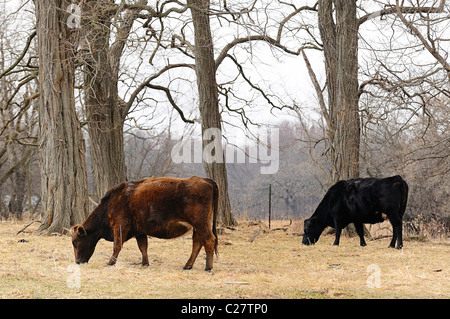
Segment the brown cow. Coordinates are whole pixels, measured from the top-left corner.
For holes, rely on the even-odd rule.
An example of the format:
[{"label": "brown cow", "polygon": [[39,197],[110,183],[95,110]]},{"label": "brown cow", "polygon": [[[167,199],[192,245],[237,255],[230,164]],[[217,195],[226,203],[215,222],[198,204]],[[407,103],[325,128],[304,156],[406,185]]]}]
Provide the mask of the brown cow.
[{"label": "brown cow", "polygon": [[114,265],[124,242],[135,236],[142,255],[142,265],[149,265],[147,250],[147,235],[159,238],[168,239],[179,237],[187,232],[193,227],[193,243],[192,254],[183,269],[191,269],[201,248],[205,247],[206,255],[206,271],[213,269],[213,253],[217,251],[218,239],[216,229],[218,202],[218,188],[216,183],[210,179],[193,176],[189,178],[178,178],[168,177],[146,178],[131,182],[124,182],[110,189],[101,200],[100,204],[92,211],[83,224],[72,226],[71,231],[76,263],[87,263],[94,252],[97,242],[102,238],[114,242],[113,254],[107,265]]}]

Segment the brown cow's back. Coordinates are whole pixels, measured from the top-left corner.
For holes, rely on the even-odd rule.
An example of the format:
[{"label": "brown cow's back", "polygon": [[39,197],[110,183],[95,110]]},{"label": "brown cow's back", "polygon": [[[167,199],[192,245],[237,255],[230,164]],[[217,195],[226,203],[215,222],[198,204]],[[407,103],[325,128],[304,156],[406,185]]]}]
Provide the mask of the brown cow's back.
[{"label": "brown cow's back", "polygon": [[[133,219],[135,228],[133,232],[134,235],[145,234],[156,237],[168,239],[177,237],[185,233],[190,230],[192,226],[206,223],[205,226],[212,224],[212,213],[213,193],[212,186],[202,178],[196,177],[191,177],[186,179],[169,177],[154,177],[133,182],[129,182],[124,191],[127,198],[129,211],[125,212]],[[110,219],[118,218],[120,216],[111,216]]]}]

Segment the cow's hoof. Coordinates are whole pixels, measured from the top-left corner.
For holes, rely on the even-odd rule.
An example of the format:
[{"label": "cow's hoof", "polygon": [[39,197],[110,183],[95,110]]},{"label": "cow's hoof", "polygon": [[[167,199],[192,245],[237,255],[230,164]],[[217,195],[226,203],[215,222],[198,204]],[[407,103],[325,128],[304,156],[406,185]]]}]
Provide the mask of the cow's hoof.
[{"label": "cow's hoof", "polygon": [[184,265],[183,270],[191,270],[192,268],[192,266],[185,266]]}]

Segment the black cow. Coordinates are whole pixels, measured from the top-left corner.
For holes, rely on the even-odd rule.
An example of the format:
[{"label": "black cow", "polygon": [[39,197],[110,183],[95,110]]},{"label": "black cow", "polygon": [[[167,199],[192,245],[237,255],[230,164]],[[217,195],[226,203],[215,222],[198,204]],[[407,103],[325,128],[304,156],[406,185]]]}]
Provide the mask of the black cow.
[{"label": "black cow", "polygon": [[401,249],[403,245],[402,238],[402,218],[404,214],[407,202],[408,192],[408,185],[399,175],[382,179],[374,178],[361,178],[339,181],[329,189],[311,217],[304,222],[304,233],[302,244],[309,245],[317,242],[323,230],[329,225],[337,230],[334,245],[339,245],[339,241],[341,232],[349,223],[354,223],[357,232],[360,238],[360,245],[365,246],[363,226],[364,223],[376,224],[388,218],[393,227],[393,236],[391,241],[389,247],[394,247],[397,240],[397,248]]}]

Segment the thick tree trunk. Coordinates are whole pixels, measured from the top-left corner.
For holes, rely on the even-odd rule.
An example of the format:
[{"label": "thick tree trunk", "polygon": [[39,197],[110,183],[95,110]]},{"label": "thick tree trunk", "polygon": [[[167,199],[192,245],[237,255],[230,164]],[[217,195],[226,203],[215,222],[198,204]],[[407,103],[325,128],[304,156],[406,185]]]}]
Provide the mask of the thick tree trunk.
[{"label": "thick tree trunk", "polygon": [[88,212],[88,201],[85,159],[85,147],[81,132],[80,124],[75,111],[74,86],[74,51],[77,47],[77,31],[68,27],[67,22],[69,15],[66,10],[70,2],[64,1],[57,2],[49,0],[35,0],[36,10],[39,59],[39,137],[42,209],[44,216],[40,231],[49,233],[62,232],[71,225],[82,222]]},{"label": "thick tree trunk", "polygon": [[[319,27],[324,49],[327,84],[328,102],[328,115],[330,119],[328,126],[328,137],[330,141],[330,151],[331,173],[333,182],[343,179],[359,177],[359,160],[360,130],[358,86],[358,26],[356,14],[356,1],[334,0],[320,0],[318,9]],[[333,18],[333,2],[335,7],[335,15]]]},{"label": "thick tree trunk", "polygon": [[228,195],[228,189],[227,172],[223,154],[222,141],[216,141],[214,150],[214,154],[208,154],[216,159],[213,161],[205,160],[205,153],[209,153],[209,149],[205,151],[205,147],[213,141],[203,138],[209,135],[207,130],[212,128],[217,129],[221,132],[221,120],[219,110],[218,94],[216,78],[216,72],[210,24],[208,12],[209,6],[209,0],[188,0],[193,20],[195,40],[195,55],[196,73],[199,96],[199,107],[201,115],[204,157],[204,165],[207,177],[211,178],[216,181],[219,187],[219,214],[220,222],[226,225],[234,225],[235,221],[231,213],[231,207]]},{"label": "thick tree trunk", "polygon": [[[94,88],[86,90],[86,112],[88,123],[88,129],[90,140],[90,148],[93,172],[96,184],[96,192],[99,199],[112,187],[126,180],[126,172],[123,135],[123,121],[119,112],[118,101],[113,101],[109,98],[105,99],[95,97],[109,89],[114,89],[111,86],[107,87],[109,81],[104,81],[103,85],[99,85],[96,78],[91,84]],[[95,94],[90,94],[93,90],[95,90]],[[91,78],[87,74],[85,78]]]},{"label": "thick tree trunk", "polygon": [[124,116],[118,93],[118,69],[121,52],[110,52],[110,39],[111,17],[107,10],[112,2],[108,1],[86,1],[83,8],[84,19],[83,28],[85,46],[90,49],[84,51],[83,59],[84,65],[84,82],[86,114],[90,141],[90,148],[93,170],[98,195],[99,199],[113,186],[126,180],[126,171],[123,141],[123,134]]},{"label": "thick tree trunk", "polygon": [[335,155],[336,180],[355,178],[359,177],[359,159],[360,137],[359,99],[358,92],[358,26],[356,14],[356,1],[335,0],[336,12],[337,49],[336,92],[336,129],[334,137]]}]

